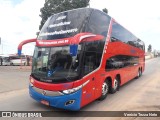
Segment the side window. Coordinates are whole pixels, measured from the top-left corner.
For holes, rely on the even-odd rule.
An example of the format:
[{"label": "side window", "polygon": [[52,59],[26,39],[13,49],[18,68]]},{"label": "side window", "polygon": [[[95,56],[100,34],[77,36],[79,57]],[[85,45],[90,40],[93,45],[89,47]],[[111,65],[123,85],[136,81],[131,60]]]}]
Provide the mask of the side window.
[{"label": "side window", "polygon": [[123,62],[121,57],[123,56],[114,56],[110,58],[106,61],[106,67],[105,67],[107,71],[109,70],[113,70],[121,68],[125,67],[124,66],[124,62]]},{"label": "side window", "polygon": [[138,38],[133,35],[132,33],[127,30],[122,26],[119,24],[115,22],[112,24],[111,42],[115,42],[120,41],[127,44],[131,45],[135,47],[139,47],[138,44]]},{"label": "side window", "polygon": [[138,42],[137,47],[143,50],[145,50],[145,46],[143,42],[139,39],[136,41]]},{"label": "side window", "polygon": [[124,34],[123,31],[122,27],[117,23],[115,22],[113,22],[112,27],[111,40],[111,42],[122,41],[123,42],[124,41],[123,34]]},{"label": "side window", "polygon": [[96,34],[102,35],[106,37],[107,36],[108,28],[110,23],[110,19],[111,19],[109,16],[102,12],[98,10],[94,10],[91,15],[89,20],[89,24],[86,26],[86,30],[84,31],[89,32]]},{"label": "side window", "polygon": [[106,71],[118,69],[126,67],[133,66],[138,64],[138,57],[133,56],[121,55],[116,55],[118,56],[113,56],[106,60],[106,66],[105,67]]}]

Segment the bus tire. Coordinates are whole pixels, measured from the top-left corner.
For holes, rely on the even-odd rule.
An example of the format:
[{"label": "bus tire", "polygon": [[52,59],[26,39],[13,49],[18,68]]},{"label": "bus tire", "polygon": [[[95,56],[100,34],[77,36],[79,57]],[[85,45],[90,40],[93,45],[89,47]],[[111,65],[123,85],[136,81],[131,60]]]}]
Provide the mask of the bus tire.
[{"label": "bus tire", "polygon": [[113,84],[114,84],[114,86],[113,88],[111,84],[110,88],[111,86],[110,90],[111,95],[112,94],[119,90],[120,84],[120,79],[119,81],[118,77],[115,77]]},{"label": "bus tire", "polygon": [[109,82],[108,80],[105,80],[102,85],[102,92],[100,97],[99,100],[103,100],[107,97],[109,90],[109,85],[110,87]]},{"label": "bus tire", "polygon": [[141,70],[139,68],[138,71],[136,78],[137,80],[141,75]]},{"label": "bus tire", "polygon": [[142,68],[140,68],[140,76],[142,76]]}]

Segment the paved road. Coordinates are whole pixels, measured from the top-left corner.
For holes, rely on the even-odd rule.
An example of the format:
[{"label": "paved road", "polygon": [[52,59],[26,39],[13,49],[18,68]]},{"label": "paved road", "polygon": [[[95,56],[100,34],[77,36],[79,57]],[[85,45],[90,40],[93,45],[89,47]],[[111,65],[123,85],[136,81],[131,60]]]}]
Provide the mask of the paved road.
[{"label": "paved road", "polygon": [[[146,61],[146,69],[141,78],[133,80],[121,87],[119,91],[114,94],[109,94],[107,98],[103,101],[96,101],[92,103],[81,109],[83,111],[94,111],[92,110],[101,111],[139,111],[137,110],[147,111],[151,110],[152,111],[160,111],[160,58],[155,58],[150,60]],[[10,69],[5,71],[4,67],[0,72],[0,86],[3,85],[0,88],[0,110],[11,111],[15,111],[13,110],[20,111],[52,111],[57,110],[57,109],[50,107],[45,106],[39,103],[38,103],[29,97],[27,86],[28,86],[28,75],[31,73],[28,71],[17,72],[18,70],[11,71]],[[128,119],[130,120],[134,119],[135,120],[146,119],[144,120],[149,120],[152,118],[138,118],[132,117],[134,118],[99,118],[102,119],[113,119],[120,120],[118,119],[124,120]],[[90,119],[88,118],[70,118],[64,117],[66,118],[55,118],[58,119],[69,119],[67,120],[74,119]],[[158,118],[153,118],[154,120],[158,120]],[[52,118],[46,118],[46,120],[50,119]],[[18,79],[17,80],[14,78],[18,77]],[[96,119],[98,118],[94,118],[92,119]],[[2,68],[1,66],[0,69]]]},{"label": "paved road", "polygon": [[28,87],[28,81],[30,73],[30,66],[21,66],[23,67],[19,66],[0,66],[0,93],[6,92],[9,91],[23,89]]}]

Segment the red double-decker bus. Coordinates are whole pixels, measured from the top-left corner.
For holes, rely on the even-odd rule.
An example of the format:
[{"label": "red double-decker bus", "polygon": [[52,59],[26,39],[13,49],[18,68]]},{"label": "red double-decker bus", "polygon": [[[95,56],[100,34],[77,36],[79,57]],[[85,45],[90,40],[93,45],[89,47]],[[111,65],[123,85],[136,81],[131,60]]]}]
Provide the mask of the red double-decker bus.
[{"label": "red double-decker bus", "polygon": [[36,43],[33,59],[32,71],[30,76],[30,80],[29,91],[31,97],[37,101],[47,105],[59,108],[70,110],[78,110],[82,107],[88,104],[97,99],[105,99],[108,93],[115,93],[119,88],[121,86],[130,80],[137,78],[141,76],[144,70],[145,66],[145,58],[144,54],[145,48],[144,43],[130,32],[127,30],[108,15],[103,12],[96,9],[88,8],[82,8],[80,9],[76,9],[63,12],[53,15],[49,18],[43,27],[37,39],[35,39]]}]

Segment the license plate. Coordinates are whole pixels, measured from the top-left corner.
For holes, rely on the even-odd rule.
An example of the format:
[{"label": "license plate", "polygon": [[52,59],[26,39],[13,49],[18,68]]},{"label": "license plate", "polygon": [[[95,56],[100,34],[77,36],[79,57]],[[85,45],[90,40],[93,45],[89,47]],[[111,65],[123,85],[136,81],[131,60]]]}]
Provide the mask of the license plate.
[{"label": "license plate", "polygon": [[45,105],[49,106],[49,102],[45,100],[41,100],[41,103]]}]

